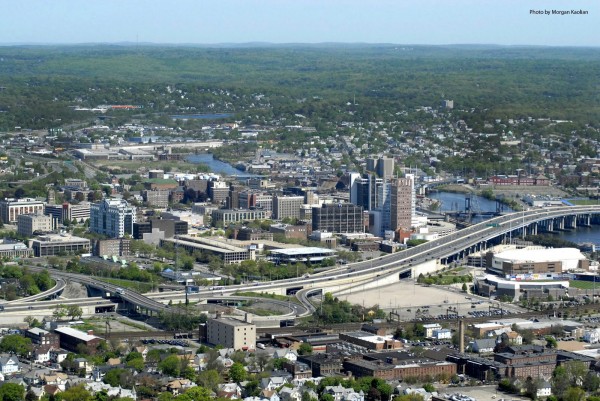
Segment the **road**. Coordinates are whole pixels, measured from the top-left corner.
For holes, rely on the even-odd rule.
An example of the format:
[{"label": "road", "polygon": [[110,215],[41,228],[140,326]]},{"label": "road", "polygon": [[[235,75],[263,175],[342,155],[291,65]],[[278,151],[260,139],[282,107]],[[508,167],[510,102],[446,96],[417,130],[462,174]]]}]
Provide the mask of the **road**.
[{"label": "road", "polygon": [[[309,302],[307,293],[332,286],[339,282],[377,280],[381,275],[400,274],[407,273],[417,266],[429,261],[447,258],[460,253],[464,250],[536,222],[578,214],[600,214],[600,206],[551,207],[508,214],[469,227],[447,236],[406,250],[367,261],[351,264],[307,277],[301,277],[254,284],[250,286],[243,284],[199,291],[199,296],[206,298],[214,298],[240,291],[269,292],[275,290],[296,288],[299,292],[298,299],[307,311],[314,311],[314,306]],[[148,311],[160,312],[170,308],[146,296],[127,290],[120,293],[117,286],[97,281],[87,276],[50,270],[53,276],[72,280],[119,295],[122,299]],[[185,296],[182,291],[179,295]]]}]

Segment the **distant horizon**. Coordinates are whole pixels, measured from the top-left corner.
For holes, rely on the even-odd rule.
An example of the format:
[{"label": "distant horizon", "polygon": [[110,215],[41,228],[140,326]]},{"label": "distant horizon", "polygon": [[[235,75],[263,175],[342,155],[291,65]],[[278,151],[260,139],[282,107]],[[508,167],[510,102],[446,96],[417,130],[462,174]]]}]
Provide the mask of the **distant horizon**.
[{"label": "distant horizon", "polygon": [[78,0],[5,0],[0,35],[3,45],[65,45],[135,43],[206,46],[253,43],[274,44],[320,44],[327,43],[386,44],[436,46],[466,43],[476,45],[573,47],[600,47],[600,2],[596,0],[509,0],[494,2],[486,0],[378,0],[371,2],[360,0],[226,0],[212,1],[180,0],[173,2],[162,0],[110,0],[82,2]]},{"label": "distant horizon", "polygon": [[166,42],[140,42],[122,41],[120,42],[75,42],[71,43],[67,42],[24,42],[8,43],[0,42],[0,47],[38,46],[43,47],[59,46],[63,47],[90,46],[155,46],[178,47],[250,47],[271,46],[275,47],[296,46],[334,46],[338,45],[347,46],[404,46],[427,47],[498,47],[521,48],[535,47],[538,48],[600,48],[600,45],[558,45],[536,44],[509,44],[487,43],[454,43],[432,44],[410,43],[374,42],[265,42],[232,42],[198,43],[190,42],[186,43]]}]

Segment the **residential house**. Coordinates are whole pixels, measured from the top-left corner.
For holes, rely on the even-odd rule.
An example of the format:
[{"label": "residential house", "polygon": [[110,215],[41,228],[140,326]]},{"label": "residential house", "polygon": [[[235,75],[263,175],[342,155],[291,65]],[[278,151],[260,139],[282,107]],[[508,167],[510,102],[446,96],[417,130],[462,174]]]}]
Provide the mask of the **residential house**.
[{"label": "residential house", "polygon": [[523,337],[517,332],[513,331],[506,333],[507,336],[510,344],[513,345],[522,345],[523,341]]},{"label": "residential house", "polygon": [[192,387],[195,387],[196,385],[193,381],[186,379],[175,379],[177,380],[170,381],[166,386],[166,390],[170,392],[174,395],[176,396],[184,392],[188,389]]},{"label": "residential house", "polygon": [[289,383],[287,379],[283,377],[270,377],[266,378],[262,378],[260,383],[260,387],[265,390],[272,391],[276,390],[277,389],[287,383]]},{"label": "residential house", "polygon": [[340,385],[336,386],[326,386],[324,392],[324,393],[329,394],[333,397],[335,401],[364,401],[364,394],[361,390],[358,394],[351,388],[345,388]]},{"label": "residential house", "polygon": [[543,397],[547,397],[551,395],[552,395],[552,388],[551,384],[547,381],[544,380],[542,384],[538,387],[536,395],[537,395],[537,398]]},{"label": "residential house", "polygon": [[31,386],[28,391],[29,391],[34,394],[35,398],[35,399],[40,400],[45,394],[44,387],[42,386],[36,387],[38,386]]},{"label": "residential house", "polygon": [[593,344],[600,342],[600,330],[596,329],[592,329],[594,330],[589,330],[584,332],[583,339],[586,342]]},{"label": "residential house", "polygon": [[220,398],[239,399],[242,395],[242,388],[236,383],[224,383],[218,385],[217,396]]},{"label": "residential house", "polygon": [[298,358],[298,354],[293,350],[289,349],[285,348],[287,349],[276,349],[272,357],[276,359],[280,359],[282,358],[286,359],[291,362],[296,362]]},{"label": "residential house", "polygon": [[68,375],[64,373],[60,372],[54,372],[50,374],[46,374],[41,376],[42,382],[46,385],[53,385],[58,387],[63,392],[66,388],[66,384],[68,379]]},{"label": "residential house", "polygon": [[93,395],[99,392],[104,391],[106,392],[109,398],[130,398],[136,401],[137,395],[135,388],[131,389],[125,389],[119,386],[117,387],[113,387],[108,384],[100,382],[84,382],[84,387]]},{"label": "residential house", "polygon": [[51,350],[50,351],[50,360],[55,363],[59,364],[67,358],[68,352],[64,350],[58,349],[53,349]]},{"label": "residential house", "polygon": [[294,388],[284,387],[278,393],[281,400],[282,401],[301,401],[302,399],[302,394],[298,388]]},{"label": "residential house", "polygon": [[0,372],[4,375],[10,375],[21,372],[21,368],[17,357],[13,355],[8,356],[0,356]]},{"label": "residential house", "polygon": [[43,386],[43,393],[51,398],[53,398],[59,393],[63,391],[56,385],[52,384],[48,384]]},{"label": "residential house", "polygon": [[139,347],[135,347],[135,351],[140,353],[141,354],[144,361],[146,361],[146,359],[148,352],[148,347],[142,346],[137,346]]},{"label": "residential house", "polygon": [[50,361],[50,346],[48,345],[41,345],[36,347],[35,347],[32,352],[32,356],[33,362],[42,364]]}]

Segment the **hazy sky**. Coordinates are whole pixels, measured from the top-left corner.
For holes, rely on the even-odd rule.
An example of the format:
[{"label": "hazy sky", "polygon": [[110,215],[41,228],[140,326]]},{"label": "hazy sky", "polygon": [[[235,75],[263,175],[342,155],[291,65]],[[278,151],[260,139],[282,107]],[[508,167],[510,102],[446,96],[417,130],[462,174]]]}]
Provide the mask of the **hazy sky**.
[{"label": "hazy sky", "polygon": [[[596,0],[169,0],[1,0],[0,44],[29,43],[145,42],[166,43],[197,43],[201,44],[263,42],[284,43],[352,42],[414,44],[456,44],[555,45],[600,46],[600,1]],[[589,15],[530,15],[531,10],[587,10]]]}]

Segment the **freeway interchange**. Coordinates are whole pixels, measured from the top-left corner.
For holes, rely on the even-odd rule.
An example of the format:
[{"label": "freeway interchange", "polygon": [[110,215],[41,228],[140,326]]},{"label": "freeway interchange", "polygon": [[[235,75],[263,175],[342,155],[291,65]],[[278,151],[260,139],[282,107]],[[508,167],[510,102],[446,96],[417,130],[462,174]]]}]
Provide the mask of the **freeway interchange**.
[{"label": "freeway interchange", "polygon": [[[551,207],[506,214],[466,228],[446,236],[403,251],[366,261],[350,264],[306,277],[278,280],[262,283],[245,284],[221,287],[217,289],[204,289],[193,295],[205,299],[224,299],[236,292],[279,292],[285,294],[296,294],[300,304],[294,308],[296,316],[305,316],[314,312],[314,305],[309,301],[309,296],[315,293],[319,293],[328,288],[348,288],[377,280],[382,276],[400,275],[409,276],[420,265],[428,262],[461,256],[478,247],[485,249],[487,241],[525,228],[533,224],[554,219],[561,219],[567,216],[596,215],[600,214],[600,206]],[[151,313],[158,313],[169,309],[169,305],[165,305],[152,294],[143,295],[131,290],[122,290],[118,286],[100,281],[88,276],[49,269],[52,276],[59,280],[71,280],[100,290],[135,306],[140,310]],[[161,294],[163,300],[182,300],[186,295],[184,291],[175,291]],[[65,285],[57,285],[54,290],[57,294]],[[39,271],[44,268],[31,266],[31,271]],[[52,291],[46,291],[47,295],[52,295]]]}]

